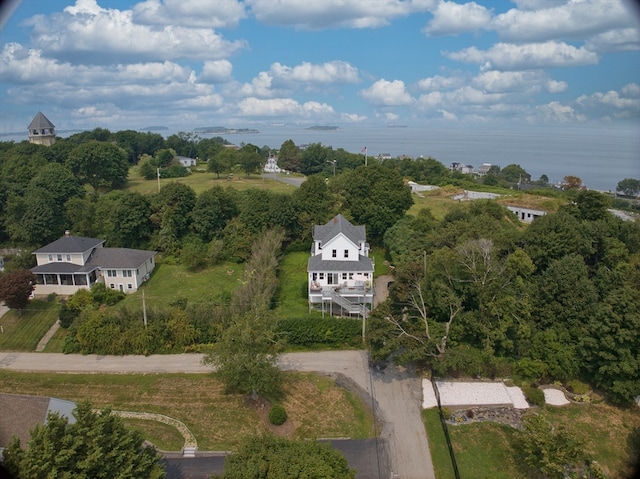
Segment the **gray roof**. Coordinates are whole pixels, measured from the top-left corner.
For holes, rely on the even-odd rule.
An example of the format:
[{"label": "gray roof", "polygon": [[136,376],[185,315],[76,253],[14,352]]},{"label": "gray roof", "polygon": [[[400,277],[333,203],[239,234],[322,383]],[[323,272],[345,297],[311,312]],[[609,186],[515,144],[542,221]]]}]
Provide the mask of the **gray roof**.
[{"label": "gray roof", "polygon": [[314,225],[314,231],[313,236],[315,241],[320,241],[322,245],[332,239],[340,233],[342,233],[355,244],[366,241],[366,231],[365,226],[355,226],[339,213],[338,215],[324,225]]},{"label": "gray roof", "polygon": [[71,253],[85,253],[102,244],[106,241],[101,239],[72,236],[63,236],[63,237],[35,251],[34,254],[41,253],[50,253],[55,254],[60,253],[64,254]]},{"label": "gray roof", "polygon": [[372,261],[370,258],[360,255],[359,256],[357,261],[322,260],[322,256],[320,253],[319,255],[311,256],[308,261],[307,271],[312,272],[373,272],[374,269]]},{"label": "gray roof", "polygon": [[36,129],[46,129],[55,128],[55,126],[42,112],[38,112],[28,127],[29,130]]},{"label": "gray roof", "polygon": [[124,269],[129,268],[133,269],[138,267],[145,263],[149,258],[153,258],[157,252],[152,251],[124,248],[97,248],[94,253],[86,265],[94,265],[104,269],[113,268]]},{"label": "gray roof", "polygon": [[85,274],[90,272],[99,268],[99,265],[88,264],[84,265],[80,265],[67,262],[52,262],[31,268],[31,272],[35,274]]}]

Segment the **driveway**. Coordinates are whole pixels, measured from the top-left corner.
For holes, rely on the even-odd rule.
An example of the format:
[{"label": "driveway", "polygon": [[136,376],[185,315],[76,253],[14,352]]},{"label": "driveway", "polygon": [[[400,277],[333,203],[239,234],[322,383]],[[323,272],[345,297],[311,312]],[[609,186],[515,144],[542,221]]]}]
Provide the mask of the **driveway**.
[{"label": "driveway", "polygon": [[[327,352],[291,353],[280,355],[280,365],[282,369],[324,373],[336,377],[340,384],[358,393],[371,404],[381,424],[379,451],[378,456],[385,479],[389,476],[389,470],[403,479],[431,479],[435,477],[425,430],[420,416],[422,396],[420,380],[408,371],[390,366],[383,371],[376,371],[369,368],[368,353],[361,351],[331,351]],[[138,356],[67,355],[54,353],[20,353],[0,352],[0,369],[27,371],[106,373],[197,373],[208,372],[212,369],[201,364],[202,355],[194,354]]]}]

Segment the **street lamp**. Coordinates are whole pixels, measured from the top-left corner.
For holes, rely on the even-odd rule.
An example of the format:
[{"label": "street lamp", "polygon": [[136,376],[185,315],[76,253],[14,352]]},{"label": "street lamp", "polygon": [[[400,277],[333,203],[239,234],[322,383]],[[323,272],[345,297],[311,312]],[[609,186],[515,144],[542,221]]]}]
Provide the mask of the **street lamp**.
[{"label": "street lamp", "polygon": [[327,160],[328,163],[332,163],[333,165],[333,175],[335,178],[336,174],[336,164],[337,160],[333,159],[335,160]]}]

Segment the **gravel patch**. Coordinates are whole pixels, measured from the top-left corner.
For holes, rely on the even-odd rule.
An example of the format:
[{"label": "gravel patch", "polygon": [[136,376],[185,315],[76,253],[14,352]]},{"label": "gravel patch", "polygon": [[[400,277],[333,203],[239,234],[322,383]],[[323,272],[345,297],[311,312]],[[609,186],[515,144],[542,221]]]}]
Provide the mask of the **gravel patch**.
[{"label": "gravel patch", "polygon": [[[499,405],[510,405],[517,409],[527,409],[529,406],[522,391],[519,387],[507,387],[501,382],[468,382],[446,381],[436,381],[442,406],[457,407]],[[431,382],[423,378],[423,408],[426,409],[438,406]]]},{"label": "gravel patch", "polygon": [[545,388],[543,390],[545,399],[545,403],[550,405],[557,406],[563,406],[571,403],[566,397],[563,391],[553,388]]}]

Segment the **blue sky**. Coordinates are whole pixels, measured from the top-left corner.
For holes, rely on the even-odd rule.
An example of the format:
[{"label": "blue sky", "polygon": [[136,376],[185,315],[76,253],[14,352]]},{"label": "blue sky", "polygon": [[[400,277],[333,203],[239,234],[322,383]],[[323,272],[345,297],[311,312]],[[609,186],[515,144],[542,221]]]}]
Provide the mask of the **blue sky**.
[{"label": "blue sky", "polygon": [[200,126],[255,127],[267,124],[361,126],[405,125],[446,127],[507,125],[640,126],[640,12],[630,0],[532,0],[459,2],[440,0],[24,0],[4,7],[0,37],[0,133],[23,131],[38,110],[44,112],[60,130],[102,127],[116,130],[161,125],[187,131]]}]

